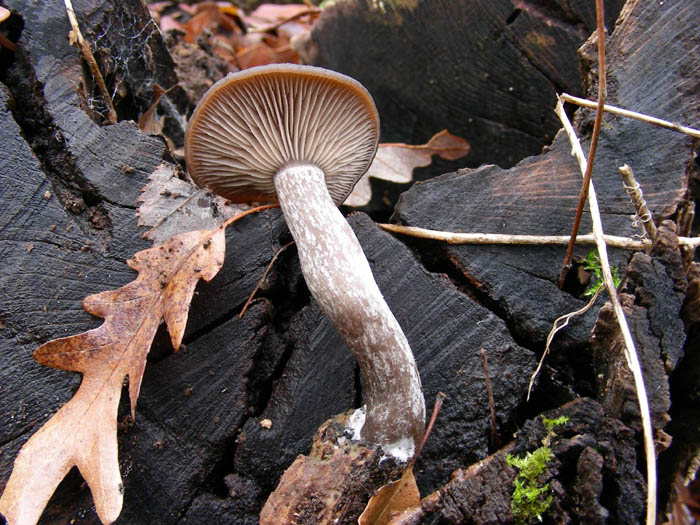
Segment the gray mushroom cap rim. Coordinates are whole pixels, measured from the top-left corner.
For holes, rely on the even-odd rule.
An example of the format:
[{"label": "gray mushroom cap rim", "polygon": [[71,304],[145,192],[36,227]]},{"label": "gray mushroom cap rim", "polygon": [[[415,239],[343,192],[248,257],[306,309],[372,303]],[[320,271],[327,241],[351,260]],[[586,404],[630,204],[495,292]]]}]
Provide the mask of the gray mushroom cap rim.
[{"label": "gray mushroom cap rim", "polygon": [[298,162],[315,165],[324,172],[329,193],[336,205],[343,202],[361,176],[367,171],[375,155],[379,136],[379,118],[371,96],[359,82],[340,73],[316,67],[291,64],[276,64],[252,68],[232,74],[215,83],[205,94],[191,117],[186,134],[185,147],[189,173],[196,183],[234,202],[277,202],[273,180],[275,174],[287,164]]}]

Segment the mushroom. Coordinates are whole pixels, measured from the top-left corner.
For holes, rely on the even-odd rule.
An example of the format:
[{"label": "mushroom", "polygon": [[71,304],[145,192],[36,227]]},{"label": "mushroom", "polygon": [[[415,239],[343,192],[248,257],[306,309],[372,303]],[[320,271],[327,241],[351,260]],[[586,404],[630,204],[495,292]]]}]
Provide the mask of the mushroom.
[{"label": "mushroom", "polygon": [[338,208],[370,165],[376,152],[379,132],[379,118],[371,96],[360,83],[342,74],[316,67],[287,64],[278,64],[253,68],[229,75],[212,86],[195,109],[187,129],[185,147],[188,171],[195,182],[234,202],[265,201],[279,202],[288,227],[297,245],[302,272],[310,292],[346,343],[359,365],[365,384],[366,412],[360,436],[363,440],[412,455],[424,431],[425,407],[419,375],[408,341],[380,292],[359,242]]}]

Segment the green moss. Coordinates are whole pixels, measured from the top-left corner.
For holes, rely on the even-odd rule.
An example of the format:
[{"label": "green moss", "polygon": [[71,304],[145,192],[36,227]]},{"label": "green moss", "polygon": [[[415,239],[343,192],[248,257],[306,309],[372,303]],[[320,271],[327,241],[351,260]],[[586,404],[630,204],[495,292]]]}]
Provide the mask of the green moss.
[{"label": "green moss", "polygon": [[568,423],[570,420],[570,418],[566,416],[559,416],[561,417],[551,419],[542,417],[542,421],[547,431],[548,435],[554,435],[554,427]]},{"label": "green moss", "polygon": [[[602,273],[602,267],[597,250],[591,250],[588,254],[584,262],[584,269],[592,273],[591,284],[583,295],[587,297],[592,297],[604,283]],[[614,287],[617,288],[621,281],[616,267],[612,267],[611,270]]]},{"label": "green moss", "polygon": [[543,445],[531,452],[527,452],[524,457],[519,457],[508,454],[506,458],[507,464],[519,472],[514,481],[514,491],[511,498],[511,510],[515,519],[520,523],[531,523],[535,521],[542,521],[542,517],[548,509],[552,502],[552,497],[549,493],[549,483],[540,486],[538,478],[545,472],[547,465],[554,456],[549,446],[551,439],[555,436],[554,427],[567,423],[570,419],[564,415],[553,419],[541,418],[547,430],[547,435],[542,441]]},{"label": "green moss", "polygon": [[539,486],[538,477],[545,471],[547,463],[551,460],[553,456],[550,448],[543,446],[532,452],[528,452],[525,457],[521,458],[508,454],[506,459],[508,464],[519,472],[514,482],[514,490],[511,500],[511,510],[516,520],[521,523],[530,523],[536,519],[541,521],[543,515],[550,506],[552,498],[549,494],[549,483]]}]

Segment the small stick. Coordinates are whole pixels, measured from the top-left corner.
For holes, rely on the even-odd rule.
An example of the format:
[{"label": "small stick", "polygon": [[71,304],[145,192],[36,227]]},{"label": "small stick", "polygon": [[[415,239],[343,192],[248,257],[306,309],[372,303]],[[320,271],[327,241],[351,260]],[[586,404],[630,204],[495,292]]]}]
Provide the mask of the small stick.
[{"label": "small stick", "polygon": [[279,249],[273,257],[267,267],[263,275],[258,282],[255,288],[248,298],[241,311],[239,314],[238,318],[241,319],[245,313],[247,309],[260,287],[267,277],[278,257],[283,251],[294,243],[294,241],[291,241]]},{"label": "small stick", "polygon": [[495,403],[491,384],[488,369],[486,350],[482,348],[480,352],[481,355],[483,367],[485,375],[485,380],[487,391],[490,413],[490,440],[492,449],[497,449],[501,447],[500,439],[497,432],[496,421]]},{"label": "small stick", "polygon": [[[647,474],[647,502],[646,525],[654,525],[656,517],[656,499],[657,481],[656,460],[649,404],[640,363],[636,351],[629,327],[624,316],[624,312],[615,288],[608,260],[607,250],[603,237],[602,223],[596,195],[592,182],[590,183],[589,200],[593,230],[598,240],[597,247],[602,269],[603,278],[624,342],[625,358],[633,376],[642,422]],[[564,110],[560,99],[554,111],[559,117],[570,140],[582,174],[586,172],[586,159],[574,130]]]},{"label": "small stick", "polygon": [[266,204],[249,209],[242,212],[228,219],[221,224],[218,228],[224,229],[246,216],[255,213],[269,209],[275,208],[279,208],[279,204]]},{"label": "small stick", "polygon": [[630,197],[635,208],[636,212],[644,227],[648,237],[653,242],[656,238],[657,230],[652,214],[648,208],[646,202],[643,197],[643,193],[639,184],[635,178],[632,169],[626,164],[617,168],[623,179],[623,186]]},{"label": "small stick", "polygon": [[[696,138],[700,138],[700,130],[689,127],[640,113],[610,105],[604,104],[604,111],[610,113],[638,120],[657,126],[687,134]],[[569,102],[581,106],[594,109],[598,108],[597,102],[573,96],[566,93],[562,93],[561,97],[565,102]]]},{"label": "small stick", "polygon": [[579,228],[591,178],[594,161],[598,143],[604,110],[603,109],[606,98],[606,74],[604,17],[603,12],[603,0],[596,0],[597,43],[598,51],[598,105],[589,150],[587,166],[581,188],[573,226],[571,232],[571,237],[562,266],[559,279],[559,288],[562,289],[573,254],[574,247]]},{"label": "small stick", "polygon": [[443,402],[446,397],[445,393],[439,392],[437,393],[431,417],[425,432],[421,441],[414,455],[409,464],[410,466],[414,465],[424,446],[431,432],[437,417],[437,416],[441,409]]},{"label": "small stick", "polygon": [[[442,241],[451,244],[502,245],[567,245],[571,237],[567,235],[554,236],[497,234],[487,233],[472,233],[452,232],[433,230],[418,227],[406,226],[383,223],[378,223],[378,226],[387,231],[419,238]],[[643,250],[651,247],[651,241],[644,239],[640,240],[605,234],[604,239],[607,245],[612,247],[635,250]],[[700,246],[700,237],[679,237],[679,245],[693,248]],[[576,243],[594,245],[596,242],[594,234],[577,235]]]},{"label": "small stick", "polygon": [[64,0],[68,16],[72,29],[70,38],[72,43],[77,42],[80,50],[91,71],[94,80],[107,106],[108,113],[107,117],[108,123],[115,124],[117,121],[117,114],[112,102],[112,100],[93,54],[88,44],[84,39],[80,30],[75,12],[72,5],[72,0]]}]

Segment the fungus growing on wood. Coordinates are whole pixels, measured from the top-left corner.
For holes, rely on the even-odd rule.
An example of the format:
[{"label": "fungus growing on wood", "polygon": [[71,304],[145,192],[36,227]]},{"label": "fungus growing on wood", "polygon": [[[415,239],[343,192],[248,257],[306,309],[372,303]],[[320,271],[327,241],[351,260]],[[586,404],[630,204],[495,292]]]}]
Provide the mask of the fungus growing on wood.
[{"label": "fungus growing on wood", "polygon": [[379,119],[371,96],[357,81],[338,73],[315,67],[286,64],[259,67],[232,74],[213,85],[198,105],[190,121],[186,136],[186,156],[189,172],[196,183],[235,202],[260,201],[278,201],[297,247],[302,271],[309,290],[325,314],[333,323],[360,366],[365,385],[366,413],[360,436],[368,442],[401,449],[411,456],[424,432],[425,408],[420,379],[407,339],[378,288],[366,258],[354,233],[337,207],[348,195],[357,181],[368,169],[376,152],[379,132]]}]

